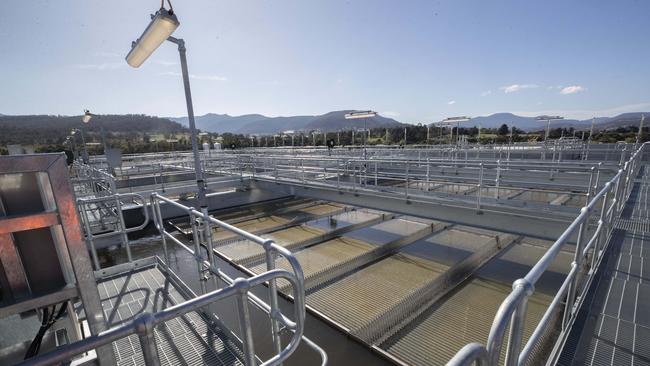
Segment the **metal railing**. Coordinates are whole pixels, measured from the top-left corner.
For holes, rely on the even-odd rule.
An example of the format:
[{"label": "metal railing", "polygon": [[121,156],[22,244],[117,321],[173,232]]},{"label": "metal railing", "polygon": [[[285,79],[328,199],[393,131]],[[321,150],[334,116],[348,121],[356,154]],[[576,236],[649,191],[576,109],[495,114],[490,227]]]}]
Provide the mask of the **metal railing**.
[{"label": "metal railing", "polygon": [[[149,201],[153,221],[161,237],[164,255],[164,265],[170,270],[168,243],[170,241],[193,256],[197,263],[197,269],[201,286],[201,294],[197,297],[155,313],[144,313],[132,321],[59,348],[54,351],[24,361],[21,365],[50,365],[69,360],[78,355],[134,334],[138,335],[146,366],[159,364],[159,357],[153,329],[157,325],[193,311],[204,310],[208,305],[230,297],[236,297],[240,324],[243,360],[246,365],[257,365],[249,305],[253,306],[267,315],[271,322],[271,331],[274,355],[261,365],[279,365],[295,351],[301,341],[319,354],[324,366],[327,362],[327,356],[323,349],[304,336],[305,307],[304,276],[300,265],[291,252],[275,243],[211,217],[205,208],[199,211],[153,192]],[[232,232],[263,247],[266,253],[267,271],[249,278],[232,278],[215,265],[214,253],[212,249],[212,229],[216,226]],[[160,204],[167,204],[183,211],[189,216],[192,227],[194,249],[190,248],[165,229],[160,208]],[[88,234],[91,245],[92,256],[98,270],[100,269],[95,248],[92,244],[92,239],[108,235],[121,234],[125,239],[130,263],[132,260],[126,235],[130,231],[140,230],[149,223],[149,217],[146,200],[136,194],[118,194],[108,197],[77,199],[81,206],[97,203],[109,199],[116,199],[118,209],[121,213],[120,200],[131,197],[141,201],[146,221],[137,227],[127,229],[125,226],[114,232],[97,235]],[[287,281],[292,289],[294,321],[283,314],[278,304],[277,283],[281,279]],[[270,305],[251,292],[253,288],[264,284],[268,285]],[[275,269],[275,260],[277,256],[283,257],[289,263],[291,270]],[[281,337],[282,331],[291,333],[289,340],[283,348]],[[211,277],[215,290],[208,292],[206,284]],[[208,259],[204,258],[201,251],[201,244],[208,249]],[[217,278],[225,283],[225,287],[219,288]],[[88,231],[87,217],[83,218]],[[81,212],[87,212],[81,208]]]},{"label": "metal railing", "polygon": [[[277,255],[284,258],[290,266],[292,275],[297,279],[292,283],[294,307],[300,309],[301,316],[304,320],[305,310],[304,276],[301,266],[289,250],[277,244],[272,240],[268,240],[221,221],[209,215],[206,207],[199,211],[192,207],[188,207],[153,192],[150,202],[155,225],[161,235],[165,262],[169,264],[168,240],[191,254],[196,259],[202,294],[206,292],[207,273],[212,275],[213,285],[217,286],[217,278],[228,284],[232,284],[236,281],[215,265],[215,259],[212,235],[212,230],[214,226],[227,230],[242,238],[259,245],[264,249],[267,267],[267,271],[271,272],[275,270],[275,263]],[[281,353],[281,324],[288,330],[295,334],[292,339],[303,339],[307,345],[318,353],[325,364],[327,359],[325,352],[313,342],[302,335],[302,328],[298,334],[298,330],[287,326],[278,304],[278,291],[276,279],[270,279],[268,285],[269,305],[254,294],[249,294],[249,298],[252,304],[269,316],[271,320],[273,346],[276,353]],[[190,219],[194,249],[190,248],[179,240],[172,234],[165,230],[160,208],[161,203],[170,205],[185,212]],[[252,334],[246,331],[243,338],[245,352],[253,353]],[[206,260],[201,254],[201,244],[207,249],[208,258]]]},{"label": "metal railing", "polygon": [[[146,199],[138,194],[131,193],[123,194],[116,193],[109,196],[90,198],[77,198],[77,207],[82,219],[87,241],[90,247],[95,270],[101,269],[94,240],[114,236],[119,236],[122,246],[126,249],[127,257],[129,262],[133,260],[128,237],[128,233],[139,231],[145,228],[149,223],[149,212]],[[144,219],[139,225],[131,227],[127,227],[124,217],[123,211],[124,201],[140,206]],[[90,212],[95,212],[99,216],[101,228],[106,226],[104,222],[106,217],[113,217],[116,221],[111,227],[96,234],[97,229],[95,223],[90,216]]]},{"label": "metal railing", "polygon": [[[227,287],[213,291],[155,313],[144,313],[131,322],[112,328],[74,343],[60,347],[53,351],[35,357],[18,364],[28,366],[53,365],[71,360],[74,356],[82,354],[137,333],[143,354],[145,364],[151,366],[160,364],[160,360],[153,328],[160,324],[207,306],[214,302],[236,296],[240,313],[240,326],[245,329],[244,346],[244,364],[249,365],[258,365],[252,346],[252,327],[248,305],[251,288],[282,278],[292,284],[295,299],[300,299],[300,281],[295,275],[285,270],[277,269],[260,274],[247,279],[239,278]],[[273,319],[292,331],[293,335],[287,346],[260,365],[279,365],[290,356],[297,347],[304,328],[304,304],[298,304],[303,306],[302,311],[300,306],[295,307],[295,322],[278,313],[273,313]]]},{"label": "metal railing", "polygon": [[[552,319],[560,309],[564,299],[564,307],[561,322],[561,330],[556,344],[561,344],[568,334],[590,284],[607,248],[609,237],[613,229],[614,220],[619,216],[631,191],[635,175],[638,171],[646,143],[633,153],[617,173],[581,210],[578,216],[525,276],[513,282],[513,290],[503,302],[497,312],[490,331],[486,346],[474,342],[465,346],[449,361],[448,365],[468,365],[475,362],[480,365],[495,365],[499,363],[504,343],[507,339],[505,365],[523,365],[527,363],[535,347],[547,331]],[[561,250],[572,238],[577,236],[574,258],[569,272],[529,339],[524,343],[523,332],[527,309],[527,301],[534,292],[535,285]],[[596,224],[590,237],[587,237],[588,227],[593,223],[596,206],[600,207]],[[550,357],[554,357],[559,350],[555,349]]]},{"label": "metal railing", "polygon": [[579,207],[589,200],[591,194],[616,173],[619,167],[581,161],[564,163],[552,162],[478,161],[452,161],[433,159],[414,160],[398,159],[365,159],[324,158],[284,156],[278,157],[240,154],[204,161],[204,168],[208,173],[238,176],[242,179],[246,178],[313,186],[326,186],[342,191],[356,192],[360,190],[377,191],[403,196],[407,200],[413,196],[437,196],[476,202],[476,208],[480,212],[482,201],[492,200],[511,205],[555,204],[553,199],[565,200],[558,205],[568,202],[574,207]]}]

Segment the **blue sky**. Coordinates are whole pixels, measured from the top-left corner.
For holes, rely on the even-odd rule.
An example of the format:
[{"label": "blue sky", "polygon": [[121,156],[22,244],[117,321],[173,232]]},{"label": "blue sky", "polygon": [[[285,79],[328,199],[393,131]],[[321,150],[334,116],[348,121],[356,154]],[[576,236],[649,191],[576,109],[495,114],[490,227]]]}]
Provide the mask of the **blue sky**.
[{"label": "blue sky", "polygon": [[[471,0],[426,1],[352,0],[177,0],[172,2],[181,24],[174,36],[185,38],[196,114],[210,113],[283,115],[318,114],[339,109],[373,109],[407,123],[430,122],[452,115],[485,115],[501,111],[529,115],[552,112],[577,119],[650,109],[650,49],[648,45],[650,1],[550,0],[541,1]],[[0,14],[0,86],[0,114],[80,114],[85,107],[96,113],[140,113],[163,116],[186,115],[177,51],[173,43],[164,44],[140,69],[132,69],[123,61],[132,41],[140,35],[159,4],[158,0],[112,1],[67,0],[49,1],[4,0]]]}]

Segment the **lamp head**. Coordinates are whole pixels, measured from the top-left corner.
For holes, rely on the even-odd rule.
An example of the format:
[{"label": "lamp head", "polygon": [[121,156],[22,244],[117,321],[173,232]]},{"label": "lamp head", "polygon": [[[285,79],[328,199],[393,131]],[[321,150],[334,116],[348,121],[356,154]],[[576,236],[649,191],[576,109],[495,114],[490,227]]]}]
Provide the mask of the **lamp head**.
[{"label": "lamp head", "polygon": [[88,123],[91,119],[93,115],[92,114],[89,110],[85,110],[85,112],[83,116],[82,117],[82,122],[84,123]]},{"label": "lamp head", "polygon": [[175,14],[167,9],[162,8],[153,15],[151,21],[140,37],[136,41],[132,43],[132,47],[125,59],[129,65],[135,68],[139,67],[176,29],[180,24]]},{"label": "lamp head", "polygon": [[367,110],[369,111],[356,111],[348,113],[345,114],[345,119],[355,119],[368,118],[375,117],[378,113],[373,111]]}]

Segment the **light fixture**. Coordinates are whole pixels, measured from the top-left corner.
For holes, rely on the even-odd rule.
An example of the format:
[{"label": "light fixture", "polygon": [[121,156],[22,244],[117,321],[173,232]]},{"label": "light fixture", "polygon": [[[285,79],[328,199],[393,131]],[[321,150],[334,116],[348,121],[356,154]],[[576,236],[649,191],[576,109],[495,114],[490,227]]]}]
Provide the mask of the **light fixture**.
[{"label": "light fixture", "polygon": [[93,115],[92,114],[89,110],[85,110],[84,115],[82,117],[82,122],[85,123],[89,123]]},{"label": "light fixture", "polygon": [[565,117],[557,116],[542,115],[540,116],[535,117],[536,120],[541,121],[546,121],[547,123],[544,140],[545,144],[548,139],[549,139],[550,131],[550,124],[552,120],[561,120]]},{"label": "light fixture", "polygon": [[355,119],[368,118],[375,117],[378,113],[373,111],[367,110],[369,111],[356,111],[348,113],[345,114],[345,119]]},{"label": "light fixture", "polygon": [[[465,122],[471,120],[471,117],[467,116],[458,116],[456,117],[448,117],[437,123],[441,126],[453,126],[453,122],[454,123],[456,123],[456,134],[457,132],[456,141],[457,147],[460,143],[459,131],[460,127],[460,122]],[[453,127],[450,130],[450,146],[453,140]]]},{"label": "light fixture", "polygon": [[126,56],[126,60],[129,65],[135,68],[141,66],[144,61],[176,30],[180,23],[172,10],[162,8],[151,16],[152,20],[144,31],[140,38],[136,41],[132,43],[132,48]]},{"label": "light fixture", "polygon": [[559,120],[564,119],[563,117],[559,116],[553,116],[543,115],[542,116],[538,116],[537,115],[536,120],[544,121],[553,120]]}]

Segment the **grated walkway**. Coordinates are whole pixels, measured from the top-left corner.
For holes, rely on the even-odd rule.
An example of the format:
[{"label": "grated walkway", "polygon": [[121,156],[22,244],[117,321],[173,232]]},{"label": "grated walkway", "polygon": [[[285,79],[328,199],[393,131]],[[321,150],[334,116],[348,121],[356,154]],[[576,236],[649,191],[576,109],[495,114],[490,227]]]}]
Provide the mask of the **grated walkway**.
[{"label": "grated walkway", "polygon": [[650,189],[650,174],[646,173],[648,166],[641,168],[621,218],[617,221],[611,239],[606,260],[601,267],[599,280],[593,287],[585,303],[558,363],[562,365],[650,365],[650,314],[647,309],[650,305],[650,232],[649,228],[650,216],[648,197]]},{"label": "grated walkway", "polygon": [[[183,316],[176,318],[156,327],[154,331],[160,357],[160,365],[243,365],[240,348],[223,331],[212,325],[196,312],[191,312]],[[98,283],[98,287],[104,312],[111,327],[134,319],[145,311],[154,312],[185,301],[184,297],[178,292],[174,286],[157,267],[151,266],[146,268],[132,271],[109,278]],[[118,366],[127,365],[143,365],[144,361],[137,335],[132,335],[112,343]]]}]

